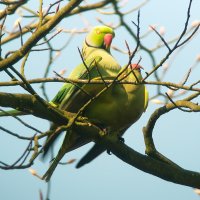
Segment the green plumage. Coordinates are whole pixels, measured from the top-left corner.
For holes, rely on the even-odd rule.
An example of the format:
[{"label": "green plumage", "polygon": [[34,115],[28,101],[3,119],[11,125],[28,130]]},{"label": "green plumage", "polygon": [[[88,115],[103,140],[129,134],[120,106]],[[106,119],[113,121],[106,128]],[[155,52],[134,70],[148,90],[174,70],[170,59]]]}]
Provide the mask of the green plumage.
[{"label": "green plumage", "polygon": [[[117,75],[121,68],[120,66],[110,53],[110,46],[104,38],[107,36],[111,36],[114,37],[114,32],[111,28],[104,26],[98,26],[93,28],[86,38],[83,44],[82,53],[83,58],[84,62],[76,67],[69,76],[69,78],[74,79],[92,79],[98,77],[114,77]],[[61,109],[64,109],[70,112],[77,112],[84,104],[88,99],[88,95],[83,95],[83,98],[77,97],[77,93],[79,93],[79,87],[83,87],[83,84],[78,84],[78,87],[70,83],[65,83],[57,94],[50,103],[55,106]],[[77,134],[72,132],[67,133],[62,146],[56,158],[52,164],[50,168],[43,177],[44,179],[49,180],[56,166],[65,153],[74,149],[90,141],[86,139],[82,138]],[[49,148],[58,136],[56,135],[51,135],[47,140],[44,146],[44,156],[48,152]],[[87,66],[86,68],[85,63]]]},{"label": "green plumage", "polygon": [[[111,134],[114,132],[121,135],[136,121],[138,120],[146,108],[148,100],[148,94],[144,85],[122,84],[115,83],[87,106],[82,115],[86,117],[93,123],[100,127],[105,129]],[[142,77],[139,70],[130,67],[121,69],[116,61],[109,52],[110,48],[103,48],[103,44],[98,41],[99,49],[94,44],[93,40],[89,46],[89,37],[87,36],[83,46],[83,56],[90,72],[89,74],[84,64],[78,65],[68,78],[81,79],[102,80],[102,76],[105,79],[114,80],[117,75],[121,74],[118,78],[118,80],[124,79],[126,81],[130,81],[135,82],[140,81]],[[82,88],[81,90],[76,86],[70,83],[66,83],[61,89],[51,103],[56,106],[67,111],[75,113],[90,100],[90,98],[95,96],[106,87],[104,83],[100,84],[79,84],[78,86]],[[78,133],[72,129],[66,133],[63,143],[56,157],[53,161],[50,167],[44,175],[42,179],[49,180],[58,163],[66,153],[87,143],[92,141],[92,138],[88,138],[84,137],[84,134]],[[100,146],[95,145],[78,164],[77,168],[89,162],[104,151],[105,149]],[[44,147],[47,151],[48,148],[57,136],[52,136],[47,142]],[[97,27],[97,33],[95,27],[91,32],[100,34],[101,27]],[[104,35],[106,34],[105,30],[114,35],[110,30],[111,29],[103,26],[104,32],[102,31]],[[91,37],[91,33],[87,34]],[[122,74],[120,70],[124,70]]]},{"label": "green plumage", "polygon": [[[89,119],[93,119],[96,116],[98,116],[98,120],[102,122],[105,126],[107,124],[106,128],[109,128],[109,132],[117,134],[118,137],[122,136],[129,127],[139,119],[142,114],[146,109],[148,104],[148,91],[144,85],[125,84],[121,85],[117,84],[113,84],[115,85],[111,88],[111,93],[108,89],[103,96],[96,101],[94,101],[92,105],[88,108],[85,114],[87,116],[89,116]],[[90,162],[106,150],[102,146],[95,144],[83,158],[79,162],[76,167],[79,168],[86,164]],[[135,70],[131,69],[130,67],[125,70],[126,66],[119,72],[123,71],[123,73],[119,76],[118,80],[120,80],[124,77],[123,81],[135,82],[143,80],[139,70],[135,69]],[[104,108],[103,113],[100,108]]]}]

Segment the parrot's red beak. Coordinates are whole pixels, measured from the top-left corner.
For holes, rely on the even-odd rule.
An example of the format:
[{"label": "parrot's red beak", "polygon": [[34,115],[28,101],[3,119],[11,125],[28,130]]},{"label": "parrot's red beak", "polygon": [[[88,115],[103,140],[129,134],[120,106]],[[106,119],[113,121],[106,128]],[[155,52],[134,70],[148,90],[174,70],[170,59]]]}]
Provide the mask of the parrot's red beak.
[{"label": "parrot's red beak", "polygon": [[110,46],[112,42],[113,36],[112,34],[105,34],[104,39],[104,44],[106,49],[109,50]]},{"label": "parrot's red beak", "polygon": [[144,69],[141,65],[137,64],[131,64],[130,67],[131,65],[131,69],[136,70],[134,69],[139,70]]}]

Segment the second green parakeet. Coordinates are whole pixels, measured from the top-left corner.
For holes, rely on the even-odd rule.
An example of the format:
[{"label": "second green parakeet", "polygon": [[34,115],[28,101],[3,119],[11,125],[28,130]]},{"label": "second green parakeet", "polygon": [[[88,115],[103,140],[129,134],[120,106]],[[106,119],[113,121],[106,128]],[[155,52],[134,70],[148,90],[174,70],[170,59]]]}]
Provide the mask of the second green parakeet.
[{"label": "second green parakeet", "polygon": [[[90,108],[86,111],[85,115],[90,117],[91,119],[97,116],[100,121],[108,128],[108,126],[112,135],[112,131],[120,138],[128,128],[139,119],[142,114],[146,109],[148,104],[148,92],[145,86],[140,84],[136,85],[132,84],[122,84],[124,85],[115,84],[112,89],[112,92],[107,91],[107,95],[105,94],[106,98],[103,96],[93,103]],[[136,83],[141,81],[142,77],[140,72],[141,66],[137,64],[133,64],[128,67],[124,66],[119,73],[124,72],[118,77],[118,81],[119,80],[123,79],[123,81],[135,82]],[[106,149],[100,145],[96,144],[89,151],[79,162],[76,167],[79,168],[88,163],[101,154]],[[105,102],[106,109],[102,112],[94,107],[101,107],[102,102]],[[93,109],[95,109],[95,116],[92,116],[94,112],[90,113]],[[104,101],[108,98],[111,101]],[[100,115],[105,114],[102,116]]]}]

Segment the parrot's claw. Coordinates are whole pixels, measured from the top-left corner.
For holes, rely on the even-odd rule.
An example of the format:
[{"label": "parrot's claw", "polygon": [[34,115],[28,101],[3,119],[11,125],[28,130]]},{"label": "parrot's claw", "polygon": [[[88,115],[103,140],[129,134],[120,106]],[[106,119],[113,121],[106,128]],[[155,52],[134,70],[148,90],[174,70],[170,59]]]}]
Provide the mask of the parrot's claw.
[{"label": "parrot's claw", "polygon": [[99,132],[100,136],[104,136],[108,134],[107,133],[104,129],[100,131]]},{"label": "parrot's claw", "polygon": [[88,118],[86,117],[81,116],[78,118],[82,121],[88,121]]},{"label": "parrot's claw", "polygon": [[99,128],[102,130],[99,132],[101,136],[109,135],[107,134],[109,133],[108,129],[104,128]]},{"label": "parrot's claw", "polygon": [[105,127],[107,128],[103,128],[103,131],[105,132],[105,136],[106,135],[112,134],[112,129],[109,127]]}]

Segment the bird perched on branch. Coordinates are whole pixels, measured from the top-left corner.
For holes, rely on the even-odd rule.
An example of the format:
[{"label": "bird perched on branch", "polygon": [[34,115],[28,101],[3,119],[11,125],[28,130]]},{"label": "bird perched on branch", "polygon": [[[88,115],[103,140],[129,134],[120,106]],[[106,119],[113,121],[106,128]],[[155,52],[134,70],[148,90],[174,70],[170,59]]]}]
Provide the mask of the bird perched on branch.
[{"label": "bird perched on branch", "polygon": [[[139,83],[142,79],[140,71],[141,66],[134,64],[121,68],[120,66],[110,53],[110,46],[115,33],[110,27],[104,26],[97,26],[92,29],[90,33],[86,37],[83,47],[82,52],[83,63],[77,66],[70,75],[69,78],[76,79],[98,80],[103,82],[100,84],[88,84],[78,83],[80,84],[65,83],[58,93],[51,102],[52,105],[69,112],[77,113],[84,105],[88,104],[81,114],[83,117],[87,117],[89,121],[102,129],[105,129],[108,134],[117,133],[119,136],[123,134],[127,128],[131,126],[134,122],[138,120],[141,115],[145,110],[147,105],[148,94],[144,85]],[[42,179],[49,180],[58,163],[66,153],[92,141],[92,138],[85,137],[83,133],[82,134],[72,129],[71,129],[66,132],[63,143],[57,155],[44,175]],[[95,145],[78,164],[77,168],[89,162],[104,151],[106,150],[96,143]],[[44,152],[46,153],[54,140],[56,139],[57,135],[51,135],[47,140],[44,146]],[[122,79],[124,81],[131,81],[136,84],[121,84]],[[114,80],[110,85],[104,82],[107,80]],[[90,101],[92,97],[94,99]]]},{"label": "bird perched on branch", "polygon": [[[146,109],[148,104],[148,92],[146,88],[143,84],[139,84],[142,79],[141,72],[141,66],[137,64],[132,64],[129,66],[124,66],[119,73],[117,79],[120,82],[124,81],[128,83],[120,84],[116,84],[114,83],[112,87],[107,90],[102,96],[95,101],[91,103],[90,107],[86,110],[85,115],[90,116],[89,119],[94,119],[96,116],[105,127],[109,128],[109,132],[117,134],[118,137],[121,137],[129,127],[139,119],[142,114]],[[76,167],[79,168],[86,164],[90,162],[99,155],[107,149],[99,144],[95,144],[89,151],[79,162]],[[95,107],[99,107],[103,109],[103,111],[97,110],[96,111]],[[92,87],[88,85],[87,88]],[[134,84],[129,84],[131,82]],[[95,110],[95,112],[92,111]]]},{"label": "bird perched on branch", "polygon": [[[83,62],[75,68],[69,76],[69,78],[74,79],[84,79],[91,80],[97,77],[115,77],[120,71],[121,67],[118,63],[113,57],[110,53],[110,47],[112,40],[115,36],[114,30],[112,28],[105,26],[96,26],[88,33],[83,43],[82,51],[81,55]],[[65,83],[50,103],[54,106],[60,109],[64,109],[70,112],[77,112],[83,105],[87,101],[88,95],[82,98],[84,99],[78,98],[74,99],[76,96],[76,94],[83,85],[84,84],[79,84]],[[86,143],[82,137],[79,142],[79,138],[80,136],[74,133],[74,134],[68,132],[66,137],[69,138],[70,144],[66,145],[66,152],[71,150]],[[43,156],[45,157],[48,151],[58,136],[59,135],[50,135],[44,145],[44,152]],[[47,181],[51,175],[47,172],[44,176]],[[75,102],[72,105],[71,102]]]}]

